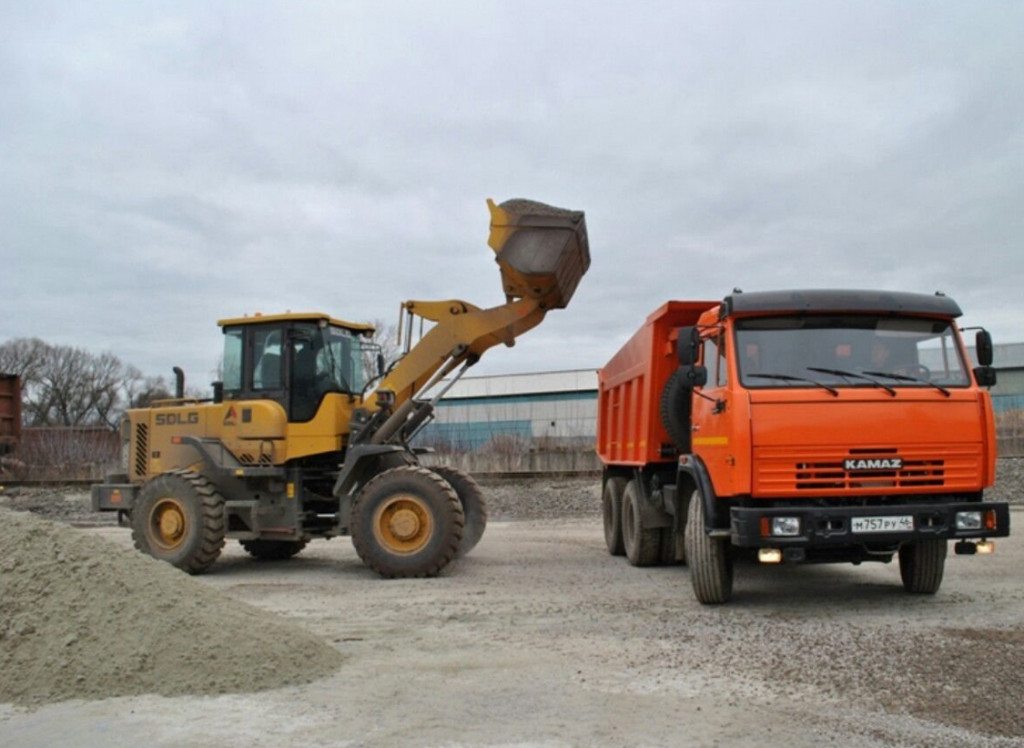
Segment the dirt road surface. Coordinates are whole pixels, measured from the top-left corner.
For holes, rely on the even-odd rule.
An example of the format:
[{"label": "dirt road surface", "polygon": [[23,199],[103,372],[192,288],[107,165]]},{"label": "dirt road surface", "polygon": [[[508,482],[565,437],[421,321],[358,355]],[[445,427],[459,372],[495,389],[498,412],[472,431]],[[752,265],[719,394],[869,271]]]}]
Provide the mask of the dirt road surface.
[{"label": "dirt road surface", "polygon": [[[1015,536],[1001,541],[993,557],[949,557],[943,589],[935,596],[909,596],[901,590],[897,565],[790,567],[739,566],[734,601],[725,607],[703,607],[694,600],[686,567],[634,568],[607,553],[597,512],[582,518],[492,522],[477,549],[437,579],[383,581],[361,565],[348,539],[312,543],[298,558],[282,562],[254,562],[234,542],[200,582],[228,596],[284,617],[330,642],[346,659],[334,675],[310,684],[254,693],[167,698],[150,695],[51,704],[32,709],[0,704],[0,743],[9,748],[52,745],[99,746],[542,746],[885,746],[1024,746],[1024,578],[1024,545]],[[131,534],[122,527],[76,528],[128,548]],[[1014,506],[1013,523],[1024,528],[1024,511]]]}]

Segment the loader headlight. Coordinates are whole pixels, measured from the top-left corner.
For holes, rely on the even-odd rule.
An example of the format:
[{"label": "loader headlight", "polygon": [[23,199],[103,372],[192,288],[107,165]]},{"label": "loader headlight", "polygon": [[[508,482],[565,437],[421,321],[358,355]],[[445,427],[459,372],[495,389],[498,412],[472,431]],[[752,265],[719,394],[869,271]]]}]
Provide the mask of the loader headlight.
[{"label": "loader headlight", "polygon": [[771,518],[771,535],[776,536],[796,536],[800,534],[800,517],[791,517],[782,516]]},{"label": "loader headlight", "polygon": [[957,530],[978,530],[982,528],[982,512],[978,511],[965,511],[963,512],[957,512],[955,516],[955,526]]}]

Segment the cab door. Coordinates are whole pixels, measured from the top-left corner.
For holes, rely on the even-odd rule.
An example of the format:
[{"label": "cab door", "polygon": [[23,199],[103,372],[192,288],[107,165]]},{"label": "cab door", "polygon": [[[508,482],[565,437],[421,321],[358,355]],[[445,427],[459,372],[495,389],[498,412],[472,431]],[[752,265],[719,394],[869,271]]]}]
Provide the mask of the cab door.
[{"label": "cab door", "polygon": [[717,496],[730,496],[735,494],[737,486],[736,429],[734,423],[739,412],[745,410],[730,388],[732,371],[726,328],[716,327],[702,331],[701,363],[707,370],[707,383],[702,387],[695,388],[693,395],[693,431],[691,443],[693,452],[701,458],[708,470]]}]

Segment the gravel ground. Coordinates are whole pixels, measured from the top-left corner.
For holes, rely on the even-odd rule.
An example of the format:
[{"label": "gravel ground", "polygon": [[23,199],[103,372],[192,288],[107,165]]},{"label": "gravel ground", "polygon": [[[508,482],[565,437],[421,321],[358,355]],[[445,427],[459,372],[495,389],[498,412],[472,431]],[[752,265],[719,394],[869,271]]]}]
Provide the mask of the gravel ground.
[{"label": "gravel ground", "polygon": [[[294,623],[328,642],[346,658],[337,674],[308,685],[226,696],[130,696],[98,702],[73,700],[32,710],[0,705],[0,742],[6,746],[53,745],[154,746],[373,745],[463,746],[690,745],[1024,746],[1024,583],[1024,546],[1011,535],[992,557],[949,557],[944,585],[935,597],[904,594],[895,564],[770,567],[743,565],[737,569],[735,601],[724,607],[703,607],[694,601],[685,567],[634,568],[605,552],[600,520],[597,478],[482,480],[492,522],[478,548],[438,579],[382,581],[362,566],[348,541],[315,542],[293,561],[257,564],[231,543],[222,559],[195,583]],[[0,505],[45,514],[128,549],[131,535],[108,515],[92,515],[83,493],[11,489],[0,495]],[[986,496],[1019,503],[1024,460],[1000,460],[998,484]],[[1012,516],[1019,529],[1024,511],[1016,507]]]}]

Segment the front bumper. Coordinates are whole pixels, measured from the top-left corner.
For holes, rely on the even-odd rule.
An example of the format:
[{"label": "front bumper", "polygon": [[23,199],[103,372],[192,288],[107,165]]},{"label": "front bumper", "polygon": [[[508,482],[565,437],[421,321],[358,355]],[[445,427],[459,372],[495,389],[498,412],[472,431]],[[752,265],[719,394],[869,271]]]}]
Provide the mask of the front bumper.
[{"label": "front bumper", "polygon": [[[1010,525],[1009,505],[1005,502],[960,502],[953,503],[842,507],[802,506],[778,507],[731,507],[730,540],[737,547],[818,548],[850,546],[891,545],[928,538],[965,539],[983,539],[1008,536]],[[957,529],[955,519],[958,512],[980,512],[994,518],[994,526],[972,529]],[[794,535],[775,535],[765,532],[775,517],[795,517],[799,519],[799,531]],[[894,518],[912,517],[911,529],[873,530],[855,531],[855,525],[879,526],[900,524]],[[894,519],[891,523],[880,521],[886,518]]]}]

